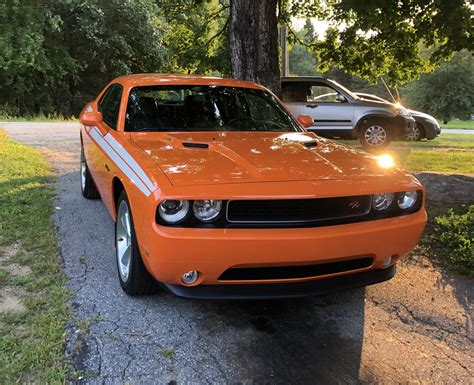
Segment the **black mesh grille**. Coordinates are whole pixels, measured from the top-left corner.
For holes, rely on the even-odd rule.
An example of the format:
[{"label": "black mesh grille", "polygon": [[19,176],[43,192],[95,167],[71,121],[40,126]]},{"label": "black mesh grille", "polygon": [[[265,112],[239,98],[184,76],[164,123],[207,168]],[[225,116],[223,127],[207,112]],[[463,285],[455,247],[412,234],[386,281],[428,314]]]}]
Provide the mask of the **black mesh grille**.
[{"label": "black mesh grille", "polygon": [[227,220],[231,223],[284,223],[313,222],[350,217],[362,216],[369,213],[371,205],[371,196],[365,195],[363,196],[340,197],[334,198],[304,199],[282,200],[241,200],[229,201],[227,211]]},{"label": "black mesh grille", "polygon": [[257,267],[251,268],[229,268],[217,279],[222,280],[261,280],[282,279],[305,278],[314,277],[331,274],[351,271],[366,268],[371,266],[373,262],[373,257],[364,257],[355,259],[326,263],[308,265],[286,266]]}]

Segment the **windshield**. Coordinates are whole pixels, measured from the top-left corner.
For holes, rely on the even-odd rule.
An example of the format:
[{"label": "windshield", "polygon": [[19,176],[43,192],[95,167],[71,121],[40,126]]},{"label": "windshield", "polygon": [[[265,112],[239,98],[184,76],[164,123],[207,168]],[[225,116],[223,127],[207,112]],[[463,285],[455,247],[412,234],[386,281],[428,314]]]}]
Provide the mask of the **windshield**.
[{"label": "windshield", "polygon": [[178,86],[153,86],[135,87],[130,92],[127,108],[125,127],[125,131],[272,131],[290,132],[302,130],[293,119],[283,108],[273,95],[267,92],[255,89],[217,86],[200,86],[180,85]]},{"label": "windshield", "polygon": [[359,99],[359,96],[358,96],[354,93],[346,88],[340,84],[330,79],[327,79],[327,81],[335,85],[341,89],[347,94],[349,95],[354,99]]}]

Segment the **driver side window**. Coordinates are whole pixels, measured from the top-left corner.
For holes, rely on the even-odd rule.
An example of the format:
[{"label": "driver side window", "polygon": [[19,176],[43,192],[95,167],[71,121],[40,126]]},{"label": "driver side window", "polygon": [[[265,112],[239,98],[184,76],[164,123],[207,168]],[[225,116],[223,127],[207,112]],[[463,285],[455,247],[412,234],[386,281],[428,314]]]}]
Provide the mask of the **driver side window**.
[{"label": "driver side window", "polygon": [[309,90],[307,94],[307,102],[322,103],[341,103],[341,100],[337,98],[339,93],[335,89],[324,84],[315,83],[310,85]]}]

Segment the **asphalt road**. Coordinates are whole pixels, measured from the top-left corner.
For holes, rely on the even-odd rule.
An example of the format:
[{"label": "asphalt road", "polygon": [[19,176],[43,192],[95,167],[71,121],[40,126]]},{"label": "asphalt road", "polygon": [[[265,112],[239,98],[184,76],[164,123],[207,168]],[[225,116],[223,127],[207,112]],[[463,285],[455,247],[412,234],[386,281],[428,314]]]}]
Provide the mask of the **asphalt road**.
[{"label": "asphalt road", "polygon": [[[412,254],[403,261],[395,278],[388,282],[367,288],[316,298],[285,301],[243,302],[206,302],[180,299],[166,293],[140,298],[130,298],[120,290],[114,257],[113,223],[101,202],[82,199],[79,185],[79,139],[77,124],[47,123],[11,123],[4,125],[11,137],[42,149],[57,173],[54,221],[58,229],[59,244],[69,285],[75,295],[70,304],[75,316],[68,327],[66,354],[71,358],[76,374],[71,378],[72,382],[97,384],[102,383],[166,384],[201,383],[341,384],[352,383],[414,383],[418,382],[472,384],[474,368],[473,330],[472,326],[474,287],[472,280],[446,275],[424,257]],[[453,195],[453,183],[458,184],[459,200],[472,199],[473,179],[460,177],[420,175],[440,200]]]}]

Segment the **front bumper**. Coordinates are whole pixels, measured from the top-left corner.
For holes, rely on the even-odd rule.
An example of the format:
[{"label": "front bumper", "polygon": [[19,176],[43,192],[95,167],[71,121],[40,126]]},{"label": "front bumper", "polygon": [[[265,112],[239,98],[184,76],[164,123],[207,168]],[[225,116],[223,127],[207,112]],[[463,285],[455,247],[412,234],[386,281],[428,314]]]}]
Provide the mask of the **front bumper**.
[{"label": "front bumper", "polygon": [[423,119],[416,119],[416,120],[418,124],[422,125],[425,135],[426,139],[430,140],[435,138],[440,135],[441,131],[441,128],[437,122],[433,122],[429,120]]},{"label": "front bumper", "polygon": [[410,116],[406,116],[398,115],[393,120],[394,124],[393,125],[395,135],[400,138],[412,132],[415,126],[415,120],[414,118]]},{"label": "front bumper", "polygon": [[[150,226],[144,226],[137,234],[144,263],[152,276],[178,295],[189,296],[191,289],[200,288],[191,292],[204,298],[211,291],[233,292],[227,286],[241,287],[246,284],[250,288],[243,291],[259,291],[263,289],[256,286],[280,285],[282,289],[301,291],[321,280],[358,274],[371,271],[380,272],[386,259],[394,255],[397,259],[407,254],[416,244],[424,229],[427,218],[425,210],[422,209],[416,213],[398,217],[357,223],[311,228],[243,229],[215,228],[176,228],[159,226],[154,223]],[[229,280],[220,279],[221,275],[230,268],[244,268],[314,264],[352,259],[362,256],[373,257],[373,263],[366,268],[314,277],[275,279]],[[181,285],[181,276],[192,269],[201,273],[195,287],[186,287]],[[215,286],[212,290],[205,286]],[[211,298],[218,298],[215,293]]]},{"label": "front bumper", "polygon": [[176,285],[162,284],[168,291],[177,296],[185,298],[214,300],[254,300],[277,299],[286,299],[310,296],[313,295],[322,295],[344,290],[352,289],[366,286],[386,281],[392,278],[395,274],[397,266],[393,266],[385,269],[376,269],[368,271],[335,277],[296,283],[265,284],[255,285],[247,284],[225,285],[206,285],[191,287],[187,287],[180,285]]}]

